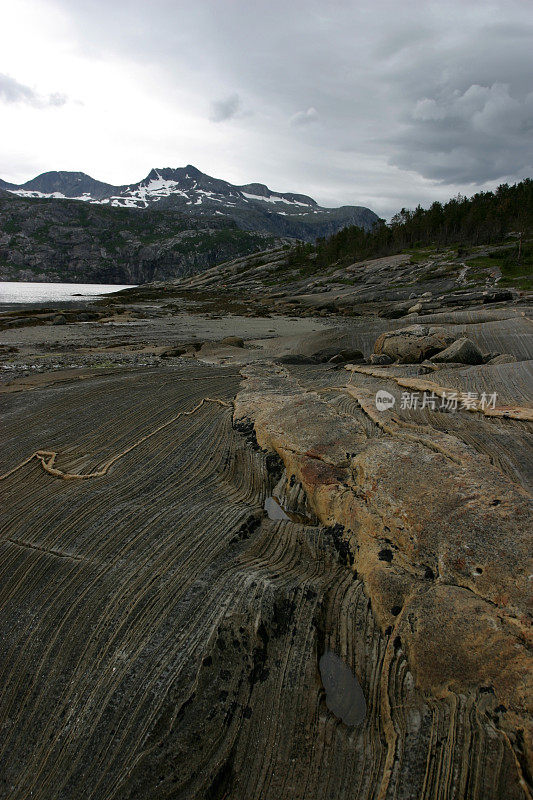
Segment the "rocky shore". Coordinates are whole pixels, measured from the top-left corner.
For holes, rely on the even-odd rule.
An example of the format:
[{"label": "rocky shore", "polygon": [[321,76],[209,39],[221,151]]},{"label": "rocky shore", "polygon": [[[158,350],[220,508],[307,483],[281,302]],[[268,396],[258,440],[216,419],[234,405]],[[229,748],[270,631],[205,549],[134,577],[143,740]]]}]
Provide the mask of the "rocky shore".
[{"label": "rocky shore", "polygon": [[275,249],[172,284],[153,284],[70,309],[31,309],[0,314],[0,391],[4,431],[0,451],[2,577],[1,796],[16,798],[204,798],[208,800],[422,799],[523,800],[532,796],[530,543],[532,526],[533,306],[530,295],[445,254],[435,266],[396,255],[320,277],[287,273],[287,253]]}]

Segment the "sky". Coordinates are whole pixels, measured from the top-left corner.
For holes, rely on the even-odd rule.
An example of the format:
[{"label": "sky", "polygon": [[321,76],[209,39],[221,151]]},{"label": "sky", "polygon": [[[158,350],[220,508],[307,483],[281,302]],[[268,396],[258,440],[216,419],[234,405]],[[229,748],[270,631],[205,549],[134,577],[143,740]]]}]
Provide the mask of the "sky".
[{"label": "sky", "polygon": [[79,170],[107,183],[124,184],[143,179],[152,167],[194,165],[207,174],[238,184],[261,181],[274,190],[309,194],[324,206],[365,205],[387,219],[402,207],[414,207],[533,176],[533,0],[511,0],[271,0],[0,0],[0,178],[19,184],[47,170]]}]

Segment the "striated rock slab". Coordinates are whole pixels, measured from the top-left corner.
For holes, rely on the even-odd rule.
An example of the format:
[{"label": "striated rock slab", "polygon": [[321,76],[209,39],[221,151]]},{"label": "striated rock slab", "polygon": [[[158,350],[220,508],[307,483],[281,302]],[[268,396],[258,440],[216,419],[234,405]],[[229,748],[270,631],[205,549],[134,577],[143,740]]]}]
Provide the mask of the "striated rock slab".
[{"label": "striated rock slab", "polygon": [[[262,800],[392,798],[522,800],[530,797],[531,745],[527,591],[531,495],[527,489],[528,422],[468,413],[431,415],[427,410],[376,412],[376,390],[398,391],[396,380],[416,380],[416,366],[359,367],[353,372],[324,365],[276,366],[248,344],[245,348],[229,348],[258,359],[243,369],[187,363],[140,370],[60,375],[1,394],[4,425],[0,453],[2,520],[0,524],[2,635],[0,706],[1,795],[13,800],[149,799]],[[432,377],[446,385],[488,385],[497,377],[517,406],[524,402],[528,362],[442,370]],[[263,508],[272,496],[285,511],[281,519],[269,519]],[[272,356],[297,349],[296,339],[271,343]],[[335,346],[334,333],[310,341],[314,351]]]},{"label": "striated rock slab", "polygon": [[[487,728],[485,710],[499,718],[492,693],[433,696],[417,688],[407,658],[407,644],[379,624],[363,578],[356,575],[339,527],[268,520],[261,510],[282,469],[277,459],[259,451],[252,430],[245,425],[232,426],[232,410],[205,398],[231,402],[242,379],[233,369],[193,365],[86,377],[2,396],[5,425],[1,451],[3,514],[1,529],[2,681],[0,692],[2,795],[11,798],[148,798],[252,799],[418,797],[458,796],[468,784],[468,796],[523,798],[514,752],[496,728]],[[325,653],[335,653],[358,683],[367,709],[364,717],[348,727],[328,705],[319,663]],[[342,430],[330,425],[332,408],[312,396],[324,424],[320,440],[308,430],[305,448],[333,457],[324,474],[343,473],[336,463],[347,463],[344,437],[356,433],[361,447],[366,439],[365,428],[333,410]],[[63,480],[48,473],[36,459],[22,463],[32,453],[46,448],[57,452],[57,467],[67,473],[92,473],[118,453],[123,454],[104,475],[86,480]],[[298,384],[275,372],[269,380],[271,393],[296,405],[303,434],[306,400]],[[482,772],[476,765],[490,759],[494,768]],[[280,438],[291,419],[287,414],[280,421]],[[287,497],[302,495],[295,482]],[[298,432],[292,428],[292,443],[298,448]],[[310,452],[309,464],[323,463]]]},{"label": "striated rock slab", "polygon": [[[499,769],[489,754],[477,753],[475,771],[490,782],[481,797],[528,796],[526,787],[531,763],[531,659],[528,647],[530,552],[529,542],[532,525],[531,495],[494,466],[484,453],[453,435],[430,428],[404,423],[389,412],[377,412],[374,405],[375,386],[359,386],[355,372],[347,386],[330,387],[355,399],[357,413],[338,413],[322,388],[295,380],[285,370],[257,366],[247,370],[248,381],[237,399],[235,416],[252,420],[259,444],[280,454],[288,473],[305,488],[311,507],[325,525],[339,525],[355,571],[363,581],[377,623],[396,649],[405,652],[415,688],[429,698],[444,700],[457,707],[466,701],[476,733],[499,743],[514,763],[503,791]],[[396,753],[408,743],[390,717],[390,705],[381,706],[382,720],[389,719],[387,744]],[[452,756],[447,768],[455,774],[449,796],[462,796],[466,774],[463,754],[456,762]],[[376,429],[370,433],[360,414],[369,418]],[[410,747],[415,746],[416,734],[410,734]],[[490,712],[486,706],[488,696],[494,704]]]}]

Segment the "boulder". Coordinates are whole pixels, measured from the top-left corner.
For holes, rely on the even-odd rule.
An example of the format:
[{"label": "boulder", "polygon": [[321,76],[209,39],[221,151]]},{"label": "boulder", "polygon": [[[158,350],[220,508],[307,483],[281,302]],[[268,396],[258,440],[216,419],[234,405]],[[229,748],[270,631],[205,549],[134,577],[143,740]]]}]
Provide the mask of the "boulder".
[{"label": "boulder", "polygon": [[57,314],[53,317],[52,321],[52,325],[63,325],[67,324],[67,319],[65,315],[63,314]]},{"label": "boulder", "polygon": [[503,364],[517,362],[517,358],[512,354],[507,353],[503,353],[493,357],[486,362],[488,365]]},{"label": "boulder", "polygon": [[221,340],[221,345],[242,348],[244,347],[244,341],[241,337],[235,336],[228,336]]},{"label": "boulder", "polygon": [[14,328],[18,328],[22,327],[40,325],[42,322],[42,318],[36,317],[19,317],[19,318],[0,320],[0,330],[6,330]]},{"label": "boulder", "polygon": [[84,322],[96,320],[102,315],[97,312],[93,311],[82,311],[77,313],[76,317],[75,317],[78,322]]},{"label": "boulder", "polygon": [[502,289],[498,289],[500,290],[487,291],[483,293],[483,297],[482,302],[485,304],[513,300],[513,294],[510,290]]},{"label": "boulder", "polygon": [[442,298],[441,301],[442,305],[446,306],[450,306],[470,304],[480,302],[489,302],[484,300],[484,293],[481,291],[475,291],[471,292],[467,292],[450,294]]},{"label": "boulder", "polygon": [[360,362],[364,360],[364,355],[360,350],[356,349],[343,349],[329,359],[330,364],[331,363],[354,362],[358,361]]},{"label": "boulder", "polygon": [[446,348],[454,341],[454,337],[446,332],[443,328],[414,325],[397,330],[383,333],[377,340],[374,347],[375,355],[386,355],[400,363],[419,363]]},{"label": "boulder", "polygon": [[462,337],[454,342],[447,348],[432,356],[431,360],[439,363],[448,362],[475,365],[483,363],[483,355],[475,343],[466,337]]},{"label": "boulder", "polygon": [[407,314],[412,306],[412,301],[406,302],[394,302],[383,306],[379,311],[379,316],[388,319],[397,319]]},{"label": "boulder", "polygon": [[186,353],[186,348],[182,347],[171,347],[164,350],[160,353],[160,357],[163,358],[180,357]]},{"label": "boulder", "polygon": [[373,365],[387,365],[393,363],[393,358],[388,355],[384,354],[378,354],[372,353],[369,359],[369,363]]}]

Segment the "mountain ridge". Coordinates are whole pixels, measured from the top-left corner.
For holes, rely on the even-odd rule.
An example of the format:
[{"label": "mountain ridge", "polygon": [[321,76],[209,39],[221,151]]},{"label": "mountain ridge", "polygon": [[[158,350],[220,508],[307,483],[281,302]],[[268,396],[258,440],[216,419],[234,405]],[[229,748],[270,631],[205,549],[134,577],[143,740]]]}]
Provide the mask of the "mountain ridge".
[{"label": "mountain ridge", "polygon": [[138,182],[117,186],[95,179],[83,172],[53,171],[43,173],[22,184],[15,184],[0,180],[0,189],[14,196],[29,199],[77,200],[93,204],[123,208],[175,210],[194,217],[211,216],[225,217],[235,222],[240,229],[296,238],[306,241],[313,241],[319,237],[330,235],[349,225],[370,229],[380,218],[366,206],[343,206],[336,208],[322,208],[313,198],[300,193],[272,191],[267,185],[256,182],[238,185],[207,175],[191,164],[184,167],[152,168],[147,176]]}]

